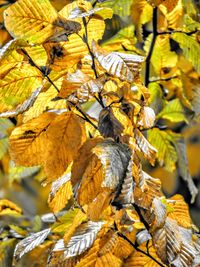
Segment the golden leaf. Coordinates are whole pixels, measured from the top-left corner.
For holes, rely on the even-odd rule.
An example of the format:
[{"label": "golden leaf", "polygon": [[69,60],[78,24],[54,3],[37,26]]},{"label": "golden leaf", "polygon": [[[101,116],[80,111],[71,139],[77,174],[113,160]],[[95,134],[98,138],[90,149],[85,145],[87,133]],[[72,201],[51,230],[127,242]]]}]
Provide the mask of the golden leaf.
[{"label": "golden leaf", "polygon": [[6,105],[1,112],[5,112],[6,111],[11,110],[19,104],[20,104],[36,89],[42,85],[42,82],[43,78],[41,74],[36,68],[31,66],[27,64],[24,64],[20,66],[12,69],[0,80],[0,97],[2,102],[6,104]]},{"label": "golden leaf", "polygon": [[184,198],[180,195],[175,195],[169,199],[173,201],[171,202],[169,202],[168,205],[171,209],[172,207],[172,212],[169,212],[168,217],[172,219],[177,221],[178,225],[183,227],[186,228],[190,228],[190,230],[192,226],[192,222],[190,217],[188,204],[184,201]]},{"label": "golden leaf", "polygon": [[20,215],[22,212],[21,208],[17,206],[17,205],[10,201],[6,199],[1,199],[0,202],[0,215],[8,215],[6,214],[10,215],[8,214],[15,215]]},{"label": "golden leaf", "polygon": [[93,154],[92,150],[98,143],[102,141],[102,138],[98,137],[96,138],[92,138],[86,141],[83,145],[79,150],[72,166],[72,175],[71,180],[73,188],[77,189],[80,183],[86,169],[89,163],[93,156]]},{"label": "golden leaf", "polygon": [[80,205],[84,205],[90,203],[98,194],[102,189],[101,188],[101,184],[103,180],[103,172],[102,165],[100,161],[97,157],[96,155],[93,155],[82,177],[82,178],[78,192],[78,194],[77,198]]},{"label": "golden leaf", "polygon": [[[160,265],[154,261],[154,260],[140,252],[135,250],[127,259],[125,262],[125,263],[124,267],[159,267]],[[140,249],[145,252],[146,252],[147,248],[148,245],[148,248],[149,254],[159,262],[161,263],[161,262],[156,253],[155,249],[152,244],[152,242],[148,243],[150,244],[143,244],[139,246],[139,250]]]},{"label": "golden leaf", "polygon": [[[20,0],[15,3],[5,10],[4,15],[5,23],[6,27],[13,37],[26,39],[28,41],[32,44],[39,44],[51,39],[57,40],[59,38],[64,38],[66,41],[66,35],[70,33],[76,32],[80,30],[80,24],[75,22],[69,21],[59,15],[53,7],[48,0],[42,0],[44,1],[36,0]],[[26,24],[26,27],[23,26]]]},{"label": "golden leaf", "polygon": [[44,162],[44,157],[46,149],[48,149],[47,144],[47,136],[46,132],[49,126],[53,120],[57,115],[54,113],[44,113],[38,117],[20,126],[15,128],[10,137],[10,153],[11,157],[15,162],[16,164],[24,166],[30,166],[39,165]]},{"label": "golden leaf", "polygon": [[72,196],[72,189],[70,179],[70,174],[68,173],[62,176],[54,182],[52,184],[51,191],[49,195],[48,202],[49,206],[52,210],[55,214],[56,213],[63,209],[67,203],[68,201]]},{"label": "golden leaf", "polygon": [[179,0],[172,0],[174,1],[170,0],[147,0],[148,2],[154,6],[164,5],[168,10],[169,12],[173,10],[176,6]]},{"label": "golden leaf", "polygon": [[83,120],[81,119],[72,112],[66,112],[56,117],[49,127],[46,133],[48,141],[48,146],[45,150],[45,156],[46,160],[45,165],[45,170],[47,174],[49,179],[53,179],[58,177],[63,174],[67,167],[74,159],[78,151],[78,150],[86,139],[86,135]]}]

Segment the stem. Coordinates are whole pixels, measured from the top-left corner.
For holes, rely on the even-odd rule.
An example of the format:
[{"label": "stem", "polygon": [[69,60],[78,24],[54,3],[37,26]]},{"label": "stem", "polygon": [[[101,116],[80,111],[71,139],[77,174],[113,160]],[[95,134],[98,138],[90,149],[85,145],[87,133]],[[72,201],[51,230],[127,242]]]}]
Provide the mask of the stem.
[{"label": "stem", "polygon": [[150,74],[150,62],[154,47],[156,40],[157,34],[158,36],[157,27],[157,8],[156,6],[153,10],[153,36],[149,51],[149,52],[146,59],[146,63],[145,78],[145,86],[148,87]]},{"label": "stem", "polygon": [[82,109],[72,102],[70,101],[68,101],[70,104],[74,106],[77,110],[78,111],[83,115],[83,119],[89,123],[96,129],[98,129],[98,127],[90,120]]},{"label": "stem", "polygon": [[149,83],[157,82],[162,81],[167,81],[180,77],[177,75],[172,77],[166,78],[161,78],[153,80],[150,80]]},{"label": "stem", "polygon": [[164,267],[166,266],[161,263],[151,255],[148,251],[146,252],[145,252],[139,248],[129,239],[124,235],[122,233],[118,232],[117,234],[125,240],[137,251],[145,255],[146,256],[147,256],[157,263],[159,266]]},{"label": "stem", "polygon": [[170,34],[170,35],[174,33],[182,33],[190,36],[191,35],[197,32],[197,30],[192,31],[190,32],[186,32],[179,30],[172,30],[174,31],[169,31],[161,32],[157,33],[157,35],[161,35]]},{"label": "stem", "polygon": [[144,224],[145,228],[149,231],[149,227],[150,228],[148,224],[145,220],[143,216],[139,207],[134,203],[132,203],[132,205],[135,209],[138,214],[139,217],[141,222]]},{"label": "stem", "polygon": [[[92,68],[94,72],[96,80],[98,78],[98,74],[96,68],[95,61],[95,57],[89,45],[88,38],[87,24],[89,24],[86,21],[85,17],[82,18],[85,31],[85,38],[82,38],[82,39],[86,45],[88,49],[90,55],[92,59]],[[102,98],[100,91],[98,94],[98,99],[96,96],[95,98],[103,108],[105,108]]]},{"label": "stem", "polygon": [[45,74],[43,70],[42,72],[42,69],[35,63],[31,57],[27,52],[26,50],[22,48],[21,50],[25,56],[26,55],[28,57],[30,64],[39,70],[43,76],[44,77],[51,83],[56,90],[58,93],[59,91],[59,89],[58,88],[48,75],[46,72]]}]

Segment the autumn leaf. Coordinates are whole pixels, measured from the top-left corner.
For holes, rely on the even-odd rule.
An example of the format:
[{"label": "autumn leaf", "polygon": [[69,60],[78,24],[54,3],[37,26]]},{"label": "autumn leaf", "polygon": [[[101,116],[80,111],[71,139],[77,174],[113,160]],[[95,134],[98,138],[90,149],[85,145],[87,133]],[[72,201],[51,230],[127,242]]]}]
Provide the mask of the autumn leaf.
[{"label": "autumn leaf", "polygon": [[[80,31],[80,26],[78,23],[70,21],[64,18],[60,17],[48,0],[40,1],[33,1],[21,0],[11,6],[7,9],[4,14],[5,22],[6,27],[13,37],[18,38],[22,38],[28,41],[32,44],[38,44],[48,40],[66,40],[68,34]],[[26,28],[23,27],[26,22]],[[33,11],[35,6],[36,12]],[[44,14],[44,9],[46,11]]]}]

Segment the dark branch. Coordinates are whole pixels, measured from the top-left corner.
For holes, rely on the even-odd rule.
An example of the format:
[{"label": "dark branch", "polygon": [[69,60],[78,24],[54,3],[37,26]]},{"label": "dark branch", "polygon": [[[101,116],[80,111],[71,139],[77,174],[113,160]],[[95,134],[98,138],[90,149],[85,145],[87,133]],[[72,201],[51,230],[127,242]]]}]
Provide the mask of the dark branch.
[{"label": "dark branch", "polygon": [[158,32],[157,35],[162,35],[169,34],[170,35],[174,33],[182,33],[190,36],[191,35],[197,32],[199,30],[195,30],[190,32],[186,32],[179,30],[172,30],[172,31]]},{"label": "dark branch", "polygon": [[158,36],[157,27],[157,8],[156,6],[153,10],[153,36],[150,47],[149,52],[146,59],[146,63],[145,78],[145,86],[147,87],[149,83],[150,71],[150,64],[151,58],[153,51],[156,40],[157,34]]},{"label": "dark branch", "polygon": [[177,75],[175,76],[174,76],[167,78],[162,78],[151,80],[150,79],[149,83],[163,81],[167,81],[180,77]]},{"label": "dark branch", "polygon": [[24,55],[27,56],[28,59],[30,64],[39,70],[43,76],[44,77],[49,81],[56,90],[58,93],[59,91],[59,89],[58,88],[48,75],[46,72],[45,72],[38,66],[37,65],[33,60],[29,54],[28,54],[26,50],[22,48],[21,50]]},{"label": "dark branch", "polygon": [[78,111],[82,114],[83,117],[82,118],[89,123],[96,129],[98,129],[98,128],[88,117],[83,110],[74,103],[70,101],[67,102],[74,106],[77,110]]},{"label": "dark branch", "polygon": [[139,248],[129,239],[124,235],[122,233],[118,232],[117,234],[125,240],[137,251],[141,253],[150,258],[158,264],[158,265],[162,267],[166,266],[164,265],[152,256],[148,251],[147,249],[147,252],[145,252]]}]

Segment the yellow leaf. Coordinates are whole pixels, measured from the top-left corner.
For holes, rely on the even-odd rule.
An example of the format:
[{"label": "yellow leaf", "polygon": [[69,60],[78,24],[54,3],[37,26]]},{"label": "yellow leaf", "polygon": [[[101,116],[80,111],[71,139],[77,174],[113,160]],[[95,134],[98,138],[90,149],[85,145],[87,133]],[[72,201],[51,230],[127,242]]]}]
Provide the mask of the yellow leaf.
[{"label": "yellow leaf", "polygon": [[18,215],[22,214],[22,209],[12,202],[6,199],[1,199],[0,202],[0,215],[8,215],[6,214],[14,215]]},{"label": "yellow leaf", "polygon": [[175,168],[175,164],[177,160],[177,153],[175,148],[173,145],[173,136],[172,132],[168,131],[164,131],[157,128],[153,128],[155,129],[148,130],[148,139],[151,144],[157,149],[157,156],[160,166],[165,166],[166,169],[170,171],[173,171]]},{"label": "yellow leaf", "polygon": [[36,89],[41,86],[43,78],[41,74],[36,68],[31,66],[28,64],[24,64],[20,66],[10,70],[7,75],[4,76],[0,81],[0,97],[2,102],[6,104],[6,105],[1,112],[4,112],[10,110],[14,107],[21,103]]},{"label": "yellow leaf", "polygon": [[174,1],[170,0],[148,0],[148,2],[154,6],[164,5],[168,10],[169,12],[173,10],[176,6],[179,0],[172,0]]},{"label": "yellow leaf", "polygon": [[48,148],[47,143],[47,137],[46,132],[53,119],[57,116],[55,113],[45,113],[40,116],[20,126],[15,128],[10,137],[10,153],[11,157],[15,162],[16,164],[24,166],[31,166],[43,164],[45,152]]},{"label": "yellow leaf", "polygon": [[46,131],[47,136],[48,144],[45,155],[45,170],[49,180],[53,179],[58,177],[63,174],[67,167],[74,159],[78,151],[78,150],[86,139],[86,135],[83,120],[81,119],[72,112],[66,112],[56,117],[49,127],[47,133]]},{"label": "yellow leaf", "polygon": [[192,226],[192,222],[190,217],[188,204],[184,201],[184,198],[180,195],[175,195],[169,199],[173,201],[168,203],[167,205],[172,209],[172,212],[169,212],[168,217],[173,219],[177,221],[178,225],[183,227],[186,228],[190,228],[190,230]]},{"label": "yellow leaf", "polygon": [[[60,16],[58,14],[54,8],[48,0],[20,0],[15,3],[5,10],[4,14],[4,18],[6,27],[13,37],[22,38],[28,41],[32,44],[39,44],[52,39],[56,40],[60,38],[64,38],[66,41],[66,34],[76,32],[80,30],[80,24],[75,22],[68,21]],[[23,26],[26,25],[26,27]]]},{"label": "yellow leaf", "polygon": [[51,191],[49,195],[48,202],[49,206],[54,213],[56,213],[63,209],[67,203],[68,201],[72,196],[73,195],[72,190],[70,179],[70,174],[68,173],[62,176],[54,182],[52,184]]},{"label": "yellow leaf", "polygon": [[89,203],[97,196],[100,191],[101,193],[101,185],[103,178],[103,172],[102,165],[100,161],[97,157],[96,155],[93,155],[83,175],[78,192],[78,196],[77,197],[80,204],[80,205],[84,205]]}]

